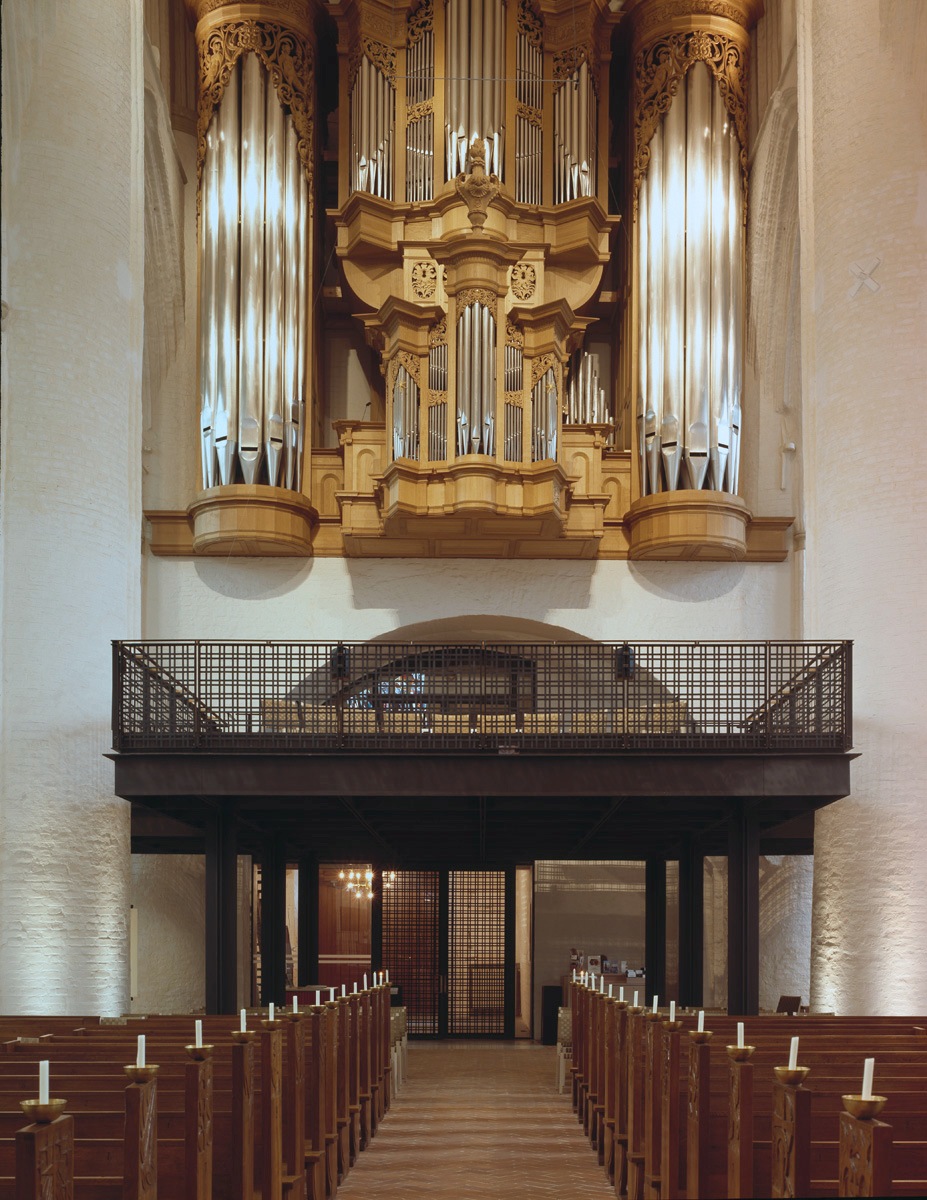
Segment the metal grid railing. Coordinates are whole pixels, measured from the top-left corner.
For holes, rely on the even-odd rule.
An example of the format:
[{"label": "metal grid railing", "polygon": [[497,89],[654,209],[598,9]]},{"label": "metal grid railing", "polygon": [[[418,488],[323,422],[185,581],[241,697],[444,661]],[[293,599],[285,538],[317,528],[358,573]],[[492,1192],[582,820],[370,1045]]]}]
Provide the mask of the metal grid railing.
[{"label": "metal grid railing", "polygon": [[116,751],[224,750],[229,751],[551,750],[770,751],[846,751],[852,744],[851,695],[851,642],[672,642],[437,645],[378,643],[162,641],[114,644],[113,737]]}]

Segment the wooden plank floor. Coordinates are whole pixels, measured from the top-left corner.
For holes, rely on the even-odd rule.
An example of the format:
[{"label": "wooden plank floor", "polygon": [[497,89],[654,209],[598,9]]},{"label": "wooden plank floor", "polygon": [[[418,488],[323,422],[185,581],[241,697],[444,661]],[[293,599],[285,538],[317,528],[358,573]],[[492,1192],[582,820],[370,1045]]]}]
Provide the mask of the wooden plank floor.
[{"label": "wooden plank floor", "polygon": [[523,1042],[411,1043],[408,1078],[375,1138],[338,1191],[339,1200],[437,1200],[561,1200],[579,1194],[592,1199],[615,1196],[574,1116],[568,1095],[556,1091],[556,1050]]}]

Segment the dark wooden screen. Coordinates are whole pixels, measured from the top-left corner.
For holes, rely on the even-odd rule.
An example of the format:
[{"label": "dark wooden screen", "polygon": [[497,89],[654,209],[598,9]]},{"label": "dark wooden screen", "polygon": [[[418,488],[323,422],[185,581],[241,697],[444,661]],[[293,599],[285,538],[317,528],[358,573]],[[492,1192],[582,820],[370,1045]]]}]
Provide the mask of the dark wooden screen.
[{"label": "dark wooden screen", "polygon": [[505,1032],[505,876],[503,871],[451,871],[449,880],[448,1013],[448,1032],[450,1036],[502,1036]]},{"label": "dark wooden screen", "polygon": [[439,950],[439,873],[435,871],[397,871],[390,887],[383,890],[382,955],[383,966],[389,971],[390,982],[401,986],[403,1002],[407,1008],[409,1033],[413,1035],[438,1036]]}]

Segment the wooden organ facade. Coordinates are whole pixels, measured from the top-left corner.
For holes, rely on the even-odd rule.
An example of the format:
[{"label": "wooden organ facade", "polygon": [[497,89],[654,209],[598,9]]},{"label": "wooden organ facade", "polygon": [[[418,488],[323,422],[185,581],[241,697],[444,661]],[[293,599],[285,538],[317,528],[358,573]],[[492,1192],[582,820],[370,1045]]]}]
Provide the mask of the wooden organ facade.
[{"label": "wooden organ facade", "polygon": [[[640,558],[781,560],[789,519],[753,517],[740,495],[746,196],[746,90],[750,30],[761,9],[756,0],[560,4],[552,0],[427,0],[388,6],[377,0],[346,0],[318,9],[311,0],[257,0],[246,5],[187,0],[198,49],[199,444],[203,486],[184,512],[149,511],[152,551],[162,554]],[[361,330],[378,375],[369,414],[333,420],[322,358],[332,304]]]}]

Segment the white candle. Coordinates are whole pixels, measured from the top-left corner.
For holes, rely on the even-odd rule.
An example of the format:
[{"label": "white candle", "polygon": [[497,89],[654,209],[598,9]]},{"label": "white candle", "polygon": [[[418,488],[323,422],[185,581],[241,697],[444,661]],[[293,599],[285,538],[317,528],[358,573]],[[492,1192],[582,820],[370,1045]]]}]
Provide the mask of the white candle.
[{"label": "white candle", "polygon": [[589,978],[589,986],[592,990],[595,986],[595,973],[590,971]]},{"label": "white candle", "polygon": [[344,998],[346,994],[346,985],[342,982],[341,989],[341,994],[342,998]]},{"label": "white candle", "polygon": [[243,1007],[240,1011],[240,1030],[243,1034],[247,1029],[246,1016],[246,1011]]},{"label": "white candle", "polygon": [[674,1022],[676,1018],[676,1002],[671,1000],[670,1005],[670,1021]]},{"label": "white candle", "polygon": [[613,984],[609,982],[608,989],[608,995],[611,1000],[613,997]]},{"label": "white candle", "polygon": [[292,1002],[292,1011],[297,1014],[298,1011],[298,996],[294,994]]},{"label": "white candle", "polygon": [[744,1022],[738,1022],[737,1027],[737,1046],[740,1048],[744,1047],[745,1043],[744,1038]]},{"label": "white candle", "polygon": [[334,1002],[336,993],[334,988],[330,988],[330,1002]]},{"label": "white candle", "polygon": [[203,1043],[202,1038],[202,1020],[198,1019],[195,1022],[195,1046],[198,1048],[202,1048]]},{"label": "white candle", "polygon": [[636,989],[633,993],[633,1007],[638,1007],[639,1001],[639,993]]},{"label": "white candle", "polygon": [[875,1058],[866,1058],[864,1061],[864,1068],[862,1088],[862,1100],[872,1100],[872,1094]]},{"label": "white candle", "polygon": [[600,993],[604,993],[604,975],[600,975],[599,979],[600,983],[599,989]]},{"label": "white candle", "polygon": [[659,996],[655,995],[653,999],[652,1007],[652,1011],[655,1015],[658,1011],[658,1006]]},{"label": "white candle", "polygon": [[704,1010],[700,1010],[698,1016],[698,1023],[697,1028],[698,1032],[704,1032],[704,1027],[705,1015]]},{"label": "white candle", "polygon": [[624,986],[619,986],[619,1000],[623,1002],[625,999],[625,990]]},{"label": "white candle", "polygon": [[572,982],[576,984],[577,978],[577,973],[575,968],[573,968],[572,973]]},{"label": "white candle", "polygon": [[790,1046],[789,1069],[793,1071],[798,1067],[798,1058],[799,1036],[792,1036]]},{"label": "white candle", "polygon": [[146,1050],[145,1049],[145,1035],[138,1035],[137,1042],[137,1052],[136,1065],[143,1068],[146,1064],[145,1059]]},{"label": "white candle", "polygon": [[321,994],[318,989],[315,994],[315,1003],[317,1007],[321,1004]]},{"label": "white candle", "polygon": [[390,980],[389,979],[389,971],[390,970],[386,969],[385,974],[385,979],[387,984],[389,984]]},{"label": "white candle", "polygon": [[49,1104],[49,1061],[44,1060],[39,1062],[39,1103],[45,1105]]},{"label": "white candle", "polygon": [[275,1018],[275,1006],[273,1002],[269,1002],[269,1021],[273,1022]]},{"label": "white candle", "polygon": [[364,973],[363,978],[363,990],[368,990],[368,977],[366,973]]},{"label": "white candle", "polygon": [[358,986],[356,982],[355,982],[353,986],[353,990],[354,994],[357,994],[358,990]]}]

